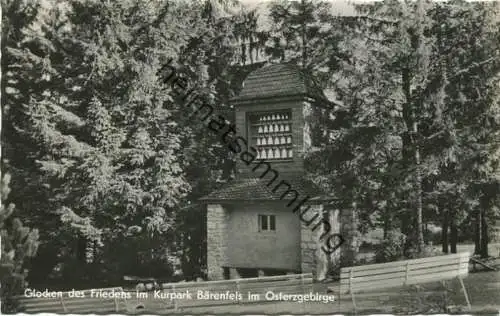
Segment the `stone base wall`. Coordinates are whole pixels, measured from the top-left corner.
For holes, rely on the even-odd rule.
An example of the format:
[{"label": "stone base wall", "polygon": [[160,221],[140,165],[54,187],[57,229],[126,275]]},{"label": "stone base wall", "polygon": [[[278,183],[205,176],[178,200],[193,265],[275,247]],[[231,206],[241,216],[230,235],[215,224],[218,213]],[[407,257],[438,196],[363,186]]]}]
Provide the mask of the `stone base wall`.
[{"label": "stone base wall", "polygon": [[208,276],[209,280],[217,280],[224,279],[224,271],[223,267],[227,261],[227,257],[226,253],[227,249],[227,211],[222,205],[216,204],[211,204],[207,206],[207,262]]},{"label": "stone base wall", "polygon": [[301,269],[302,273],[308,273],[312,272],[316,279],[324,279],[323,275],[325,274],[327,266],[325,262],[324,254],[321,249],[321,244],[320,237],[323,233],[323,225],[317,223],[321,223],[323,214],[323,205],[310,205],[305,207],[301,208],[302,215],[297,214],[301,220]]},{"label": "stone base wall", "polygon": [[[335,208],[330,208],[326,210],[326,214],[328,221],[330,225],[330,229],[329,234],[325,236],[322,243],[325,248],[332,249],[340,241],[338,235],[342,236],[341,231],[341,223],[342,219],[340,210]],[[329,250],[328,261],[328,270],[337,271],[340,266],[341,262],[341,252],[342,250],[340,246],[339,248],[332,252]],[[328,238],[333,235],[335,237]]]},{"label": "stone base wall", "polygon": [[316,243],[314,234],[309,227],[308,227],[303,223],[301,223],[301,269],[302,273],[307,273],[315,271],[316,260],[315,255],[316,251]]},{"label": "stone base wall", "polygon": [[[309,220],[313,218],[316,213],[322,215],[321,219],[325,219],[330,224],[319,225],[315,225],[320,221],[320,217],[315,221],[309,225],[301,221],[301,261],[302,273],[307,273],[312,272],[316,280],[322,280],[326,278],[329,271],[338,271],[341,266],[352,266],[359,249],[359,235],[355,208],[341,210],[333,208],[325,208],[321,205],[311,205],[309,210],[304,215],[304,220]],[[341,240],[339,235],[345,240],[335,251],[332,251]]]},{"label": "stone base wall", "polygon": [[354,204],[353,207],[349,209],[345,209],[341,211],[341,234],[345,240],[344,244],[341,247],[341,266],[345,267],[347,266],[351,266],[355,263],[356,255],[359,251],[360,241],[360,234],[358,230],[358,221],[356,209]]}]

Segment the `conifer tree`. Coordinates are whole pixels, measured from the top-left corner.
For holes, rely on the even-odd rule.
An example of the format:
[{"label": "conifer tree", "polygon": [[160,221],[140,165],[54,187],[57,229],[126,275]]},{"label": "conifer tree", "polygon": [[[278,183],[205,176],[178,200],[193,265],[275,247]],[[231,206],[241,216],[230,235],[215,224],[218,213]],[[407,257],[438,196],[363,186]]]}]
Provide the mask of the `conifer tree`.
[{"label": "conifer tree", "polygon": [[0,195],[2,199],[0,207],[0,236],[1,246],[0,269],[1,273],[0,278],[1,285],[0,290],[0,294],[2,313],[11,313],[16,312],[18,308],[17,303],[12,296],[21,295],[23,290],[27,285],[25,278],[27,274],[27,270],[25,265],[26,259],[33,257],[36,253],[38,245],[38,230],[29,228],[23,225],[19,218],[15,217],[16,208],[14,204],[8,202],[10,176],[8,174],[4,174],[1,180]]},{"label": "conifer tree", "polygon": [[[494,139],[498,137],[497,103],[492,96],[498,93],[494,84],[498,71],[498,12],[493,4],[456,1],[439,4],[424,1],[410,2],[395,1],[361,5],[359,16],[348,31],[342,44],[345,49],[344,55],[349,57],[342,64],[341,71],[332,73],[337,95],[345,106],[328,118],[331,126],[338,126],[335,137],[322,153],[317,154],[320,178],[341,196],[356,203],[362,222],[371,226],[383,223],[385,233],[393,228],[402,230],[408,237],[407,249],[418,254],[423,252],[423,223],[425,219],[435,219],[435,211],[444,205],[454,212],[450,214],[454,233],[460,223],[464,221],[468,213],[478,209],[480,195],[485,197],[479,187],[495,188],[498,171],[497,144]],[[497,195],[489,189],[487,209]],[[470,148],[483,148],[479,152]]]}]

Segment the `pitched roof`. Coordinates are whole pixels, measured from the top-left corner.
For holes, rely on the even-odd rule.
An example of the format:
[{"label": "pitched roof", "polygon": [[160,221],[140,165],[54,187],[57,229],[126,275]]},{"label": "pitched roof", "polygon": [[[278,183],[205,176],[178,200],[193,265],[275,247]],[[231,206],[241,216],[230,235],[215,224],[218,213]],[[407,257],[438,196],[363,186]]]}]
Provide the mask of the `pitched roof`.
[{"label": "pitched roof", "polygon": [[326,99],[323,94],[322,89],[319,88],[311,76],[307,74],[296,65],[281,63],[283,64],[272,64],[264,66],[250,73],[244,81],[243,87],[239,95],[231,100],[238,101],[262,99],[287,96],[304,95],[315,97],[322,99]]},{"label": "pitched roof", "polygon": [[284,200],[291,200],[295,196],[292,194],[288,194],[282,198],[281,197],[288,187],[282,185],[274,192],[272,191],[281,180],[286,181],[290,186],[290,190],[296,190],[299,194],[297,200],[301,200],[308,196],[313,200],[323,200],[328,199],[326,194],[311,182],[306,180],[301,177],[290,177],[286,179],[277,179],[268,186],[269,179],[263,178],[243,178],[233,180],[225,184],[220,188],[199,199],[206,202],[211,201],[261,201]]}]

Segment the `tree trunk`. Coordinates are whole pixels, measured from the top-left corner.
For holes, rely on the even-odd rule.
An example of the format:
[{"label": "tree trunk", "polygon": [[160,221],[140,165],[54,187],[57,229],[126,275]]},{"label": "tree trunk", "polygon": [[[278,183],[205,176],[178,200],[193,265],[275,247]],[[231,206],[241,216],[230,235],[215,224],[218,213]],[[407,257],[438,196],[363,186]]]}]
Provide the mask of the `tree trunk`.
[{"label": "tree trunk", "polygon": [[412,153],[407,161],[405,161],[408,167],[415,166],[413,199],[415,204],[415,225],[416,225],[414,233],[415,234],[413,242],[416,244],[417,252],[422,253],[424,246],[422,208],[422,180],[421,159],[417,136],[419,135],[416,107],[412,100],[411,87],[411,71],[409,67],[404,67],[402,70],[402,85],[405,96],[405,102],[403,105],[403,117],[408,133],[403,139],[403,155]]},{"label": "tree trunk", "polygon": [[[303,69],[306,69],[307,52],[306,39],[307,41],[306,34],[307,30],[306,27],[307,27],[306,23],[305,16],[303,16],[302,27],[301,33],[302,41],[302,60],[303,66],[302,64]],[[302,0],[301,2],[303,11],[303,15],[305,15],[305,0]]]},{"label": "tree trunk", "polygon": [[390,229],[387,221],[388,220],[384,221],[383,230],[383,239],[386,239],[388,237],[388,233]]},{"label": "tree trunk", "polygon": [[479,255],[481,254],[481,249],[482,243],[481,238],[482,234],[481,229],[482,223],[481,212],[479,209],[476,213],[475,224],[475,247],[474,254]]},{"label": "tree trunk", "polygon": [[[425,222],[424,225],[423,229],[424,233],[424,237],[429,235],[429,231],[428,222]],[[427,243],[428,245],[428,242]]]},{"label": "tree trunk", "polygon": [[411,218],[409,214],[408,216],[409,211],[406,211],[406,212],[402,214],[401,221],[401,232],[406,236],[405,249],[407,250],[412,247],[413,243],[412,242],[412,231]]},{"label": "tree trunk", "polygon": [[481,258],[487,258],[488,256],[488,241],[489,243],[488,234],[488,229],[487,220],[483,210],[481,210],[481,243],[480,252]]},{"label": "tree trunk", "polygon": [[77,250],[76,252],[77,260],[82,263],[86,263],[87,251],[87,240],[86,238],[82,236],[78,236],[77,245]]},{"label": "tree trunk", "polygon": [[383,229],[383,238],[386,239],[388,235],[388,233],[392,228],[392,219],[390,215],[391,214],[385,214],[384,218]]},{"label": "tree trunk", "polygon": [[448,235],[448,228],[449,224],[448,213],[446,210],[443,215],[442,226],[442,251],[443,253],[447,253],[449,252]]},{"label": "tree trunk", "polygon": [[450,252],[453,253],[457,253],[457,243],[458,235],[456,223],[452,220],[450,224]]},{"label": "tree trunk", "polygon": [[[420,150],[417,145],[415,149],[415,161],[416,165],[415,174],[415,178],[416,184],[415,182],[416,205],[417,217],[416,221],[417,231],[417,249],[420,254],[423,250],[425,245],[424,242],[423,232],[422,199],[422,180],[420,160]],[[418,135],[418,129],[417,122],[413,122],[413,132],[415,136]]]}]

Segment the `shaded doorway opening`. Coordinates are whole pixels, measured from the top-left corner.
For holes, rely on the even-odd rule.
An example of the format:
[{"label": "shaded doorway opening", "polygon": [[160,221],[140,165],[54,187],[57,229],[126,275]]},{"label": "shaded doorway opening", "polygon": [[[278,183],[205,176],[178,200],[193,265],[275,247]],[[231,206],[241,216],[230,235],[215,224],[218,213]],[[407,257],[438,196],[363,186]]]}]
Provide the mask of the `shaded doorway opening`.
[{"label": "shaded doorway opening", "polygon": [[258,277],[258,269],[248,268],[238,268],[237,271],[241,278],[253,278]]}]

